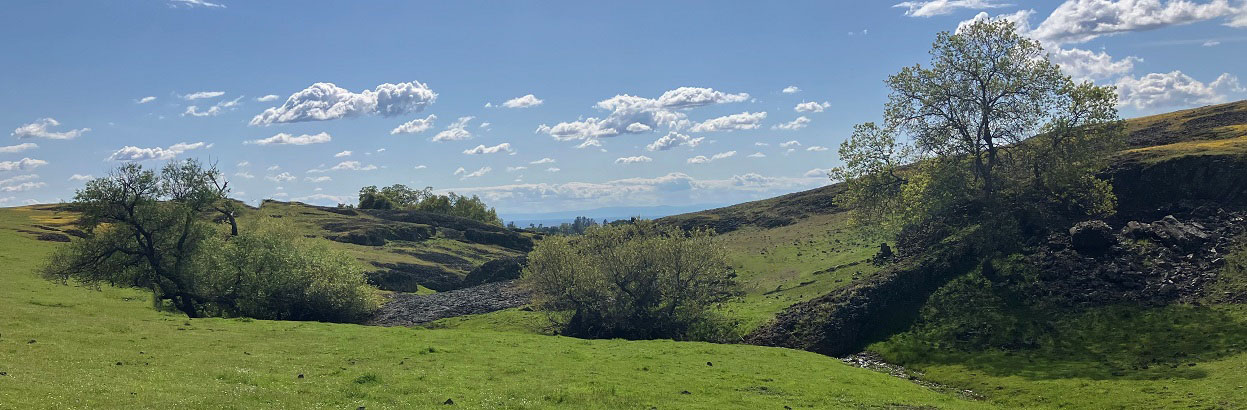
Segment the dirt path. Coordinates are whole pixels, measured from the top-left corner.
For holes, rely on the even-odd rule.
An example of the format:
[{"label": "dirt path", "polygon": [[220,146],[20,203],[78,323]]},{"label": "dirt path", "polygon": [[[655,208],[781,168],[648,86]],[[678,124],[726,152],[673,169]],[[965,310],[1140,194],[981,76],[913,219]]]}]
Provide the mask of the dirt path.
[{"label": "dirt path", "polygon": [[446,318],[465,315],[486,313],[521,306],[529,302],[531,294],[520,289],[513,280],[485,284],[462,289],[426,295],[402,294],[393,294],[389,299],[367,324],[383,326],[412,326]]}]

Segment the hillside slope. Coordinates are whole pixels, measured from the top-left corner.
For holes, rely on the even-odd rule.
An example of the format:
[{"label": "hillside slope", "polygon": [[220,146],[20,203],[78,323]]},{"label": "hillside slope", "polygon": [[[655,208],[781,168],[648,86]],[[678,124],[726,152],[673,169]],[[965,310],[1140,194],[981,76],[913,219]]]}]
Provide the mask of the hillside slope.
[{"label": "hillside slope", "polygon": [[187,319],[184,315],[153,311],[148,295],[142,291],[111,288],[94,289],[60,285],[40,279],[34,272],[58,241],[36,239],[49,233],[62,234],[73,217],[38,206],[0,209],[0,321],[0,408],[445,408],[450,404],[462,408],[822,408],[985,408],[983,404],[938,393],[908,381],[845,365],[834,359],[800,351],[752,346],[660,341],[583,340],[561,337],[478,330],[435,330],[318,323],[223,319]]}]

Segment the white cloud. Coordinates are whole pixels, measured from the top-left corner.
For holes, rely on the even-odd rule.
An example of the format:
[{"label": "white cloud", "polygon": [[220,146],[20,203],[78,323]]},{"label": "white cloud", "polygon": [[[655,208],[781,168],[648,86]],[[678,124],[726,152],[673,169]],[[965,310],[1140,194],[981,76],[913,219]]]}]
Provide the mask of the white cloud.
[{"label": "white cloud", "polygon": [[487,128],[493,124],[490,122],[483,122],[479,124],[478,128]]},{"label": "white cloud", "polygon": [[[378,169],[378,167],[374,165],[365,165],[357,161],[344,161],[328,169],[335,171],[369,171]],[[317,171],[312,169],[313,172],[324,172],[324,170]]]},{"label": "white cloud", "polygon": [[756,153],[746,156],[749,158],[765,158],[766,156],[764,153],[760,152],[754,152]]},{"label": "white cloud", "polygon": [[213,8],[226,8],[226,6],[222,4],[210,2],[205,0],[168,0],[169,7],[181,7],[194,8],[198,7]]},{"label": "white cloud", "polygon": [[66,180],[73,181],[86,181],[94,179],[93,175],[88,174],[84,175],[85,174],[73,174]]},{"label": "white cloud", "polygon": [[246,141],[243,144],[266,145],[307,145],[331,142],[332,138],[327,132],[322,132],[317,134],[306,134],[295,136],[285,133],[280,133],[268,138]]},{"label": "white cloud", "polygon": [[601,147],[603,143],[596,139],[586,139],[580,144],[575,147],[578,149],[582,149],[592,147]]},{"label": "white cloud", "polygon": [[755,142],[754,145],[757,146],[768,146],[771,144],[764,142]]},{"label": "white cloud", "polygon": [[1166,107],[1189,107],[1221,103],[1229,100],[1228,93],[1241,93],[1246,92],[1235,75],[1224,73],[1211,83],[1203,83],[1179,71],[1173,71],[1168,73],[1152,73],[1136,78],[1129,76],[1119,79],[1116,84],[1119,97],[1119,104],[1142,110]]},{"label": "white cloud", "polygon": [[431,114],[425,118],[417,118],[400,125],[389,132],[391,135],[420,133],[426,131],[432,127],[437,117],[436,115]]},{"label": "white cloud", "polygon": [[294,180],[297,178],[287,172],[283,172],[277,175],[269,175],[264,178],[277,183],[280,183]]},{"label": "white cloud", "polygon": [[269,167],[268,166],[267,171],[275,171],[280,169],[282,168],[278,165],[273,165]]},{"label": "white cloud", "polygon": [[[1233,17],[1242,12],[1238,8],[1231,6],[1227,0],[1214,0],[1204,3],[1183,0],[1177,1],[1145,0],[1068,0],[1060,5],[1032,32],[1032,36],[1042,41],[1056,43],[1079,43],[1089,41],[1100,36],[1136,31],[1150,30],[1175,25],[1179,25],[1223,17]],[[1235,24],[1237,19],[1229,23]]]},{"label": "white cloud", "polygon": [[19,184],[3,186],[0,186],[0,192],[18,192],[27,191],[35,189],[41,188],[47,185],[46,183],[42,182],[25,182]]},{"label": "white cloud", "polygon": [[681,87],[666,92],[656,99],[625,95],[619,95],[599,102],[594,106],[598,109],[609,112],[604,118],[593,117],[571,122],[564,122],[551,126],[543,124],[537,128],[536,132],[549,135],[560,141],[592,139],[612,137],[627,133],[632,134],[647,132],[660,127],[679,129],[688,124],[687,116],[681,111],[711,104],[741,102],[749,100],[748,93],[730,94],[708,88]]},{"label": "white cloud", "polygon": [[299,197],[292,198],[293,201],[309,203],[341,204],[349,202],[352,198],[346,195],[341,196],[318,193]]},{"label": "white cloud", "polygon": [[547,157],[538,160],[530,162],[530,164],[536,165],[543,164],[555,163],[556,162],[554,159]]},{"label": "white cloud", "polygon": [[812,102],[804,102],[796,105],[793,109],[797,112],[810,112],[815,113],[822,112],[826,109],[830,107],[830,104],[827,102],[820,103],[811,101]]},{"label": "white cloud", "polygon": [[182,95],[181,98],[188,101],[192,100],[214,98],[219,97],[225,94],[223,91],[199,91],[201,92],[196,92]]},{"label": "white cloud", "polygon": [[803,175],[806,177],[827,177],[831,170],[831,169],[815,168],[808,171]]},{"label": "white cloud", "polygon": [[305,89],[291,95],[281,106],[269,108],[254,117],[249,124],[253,126],[266,126],[278,123],[331,120],[366,115],[377,115],[389,117],[421,111],[436,100],[437,96],[428,86],[417,81],[393,84],[387,83],[376,86],[374,90],[365,90],[359,93],[355,93],[331,83],[316,83]]},{"label": "white cloud", "polygon": [[1096,52],[1077,48],[1065,49],[1054,47],[1049,54],[1051,61],[1059,65],[1064,73],[1079,80],[1091,79],[1096,80],[1127,74],[1132,71],[1135,63],[1142,62],[1142,59],[1131,56],[1122,59],[1116,60],[1104,51]]},{"label": "white cloud", "polygon": [[780,144],[779,143],[780,147],[787,148],[795,146],[799,146],[803,145],[798,141],[796,140],[791,140]]},{"label": "white cloud", "polygon": [[712,132],[755,129],[759,127],[762,120],[766,119],[767,113],[763,112],[752,113],[748,112],[743,112],[738,114],[734,114],[707,120],[693,126],[689,131],[696,132]]},{"label": "white cloud", "polygon": [[245,161],[241,161],[236,164],[236,167],[240,168],[249,166],[251,162],[243,160]]},{"label": "white cloud", "polygon": [[0,171],[5,171],[3,172],[18,170],[30,170],[47,164],[47,161],[29,158],[23,158],[16,161],[0,161]]},{"label": "white cloud", "polygon": [[561,170],[560,168],[554,167],[550,167],[545,170],[548,172],[553,173],[560,172]]},{"label": "white cloud", "polygon": [[318,183],[329,182],[333,179],[329,176],[309,177],[305,177],[306,182]]},{"label": "white cloud", "polygon": [[469,139],[473,136],[466,128],[468,123],[476,117],[471,116],[467,116],[463,117],[460,117],[453,123],[444,130],[435,135],[431,140],[435,142],[454,141]]},{"label": "white cloud", "polygon": [[19,139],[36,137],[37,138],[56,139],[60,140],[73,139],[91,130],[90,128],[73,129],[68,131],[60,132],[49,131],[48,128],[60,126],[60,122],[51,117],[39,119],[31,123],[25,124],[15,129],[11,134]]},{"label": "white cloud", "polygon": [[205,111],[200,111],[197,105],[193,105],[187,106],[181,116],[190,116],[199,117],[216,116],[222,113],[227,109],[231,109],[235,108],[243,97],[239,97],[232,100],[223,100],[211,106]]},{"label": "white cloud", "polygon": [[782,89],[782,93],[787,94],[792,94],[800,92],[801,90],[800,88],[794,85],[789,86]]},{"label": "white cloud", "polygon": [[491,154],[503,152],[514,153],[510,143],[502,143],[497,145],[488,147],[482,144],[474,148],[462,151],[465,154],[472,155]]},{"label": "white cloud", "polygon": [[134,146],[126,146],[118,150],[111,154],[108,160],[119,161],[169,160],[187,151],[203,148],[211,147],[211,144],[207,144],[203,142],[197,142],[195,143],[179,143],[166,148],[155,147],[151,148],[141,148]]},{"label": "white cloud", "polygon": [[346,157],[352,155],[353,152],[349,150],[345,150],[335,154],[334,157],[337,158]]},{"label": "white cloud", "polygon": [[15,145],[7,146],[0,146],[0,153],[16,153],[32,149],[38,148],[38,145],[34,143],[24,143]]},{"label": "white cloud", "polygon": [[38,174],[27,174],[25,175],[20,175],[5,179],[0,180],[0,186],[4,186],[11,185],[23,182],[36,180],[40,178]]},{"label": "white cloud", "polygon": [[980,9],[995,8],[1011,6],[1011,4],[1002,3],[992,0],[925,0],[921,1],[908,1],[892,5],[896,8],[906,8],[905,15],[915,17],[928,17],[949,14],[959,9]]},{"label": "white cloud", "polygon": [[1219,41],[1213,40],[1209,40],[1202,43],[1203,48],[1204,47],[1213,47],[1221,44],[1221,42]]},{"label": "white cloud", "polygon": [[623,157],[617,158],[614,162],[617,164],[632,164],[637,163],[652,162],[652,158],[642,155],[640,156]]},{"label": "white cloud", "polygon": [[811,120],[804,116],[799,116],[799,117],[790,122],[775,125],[771,129],[790,130],[796,130],[801,129],[807,127]]},{"label": "white cloud", "polygon": [[543,104],[544,101],[536,97],[532,94],[528,94],[524,96],[511,99],[501,104],[502,107],[509,108],[527,108],[537,106]]},{"label": "white cloud", "polygon": [[480,177],[489,173],[493,168],[486,166],[472,172],[467,172],[465,168],[459,167],[452,175],[461,176],[460,180]]},{"label": "white cloud", "polygon": [[425,169],[428,167],[425,165],[418,165],[413,168],[417,170]]},{"label": "white cloud", "polygon": [[525,170],[529,167],[523,166],[508,166],[506,169],[507,172],[513,172]]},{"label": "white cloud", "polygon": [[684,134],[679,133],[675,131],[671,131],[666,135],[656,140],[645,148],[649,151],[665,151],[680,146],[687,146],[691,148],[697,147],[705,138],[701,137],[694,138]]},{"label": "white cloud", "polygon": [[273,94],[269,94],[254,99],[258,102],[269,102],[274,101],[280,98],[280,96]]},{"label": "white cloud", "polygon": [[980,12],[972,18],[959,23],[954,33],[959,33],[976,22],[1006,20],[1014,23],[1017,31],[1022,34],[1030,33],[1030,26],[1029,22],[1030,18],[1035,12],[1034,10],[1019,10],[1012,13],[995,16],[991,16],[986,12]]},{"label": "white cloud", "polygon": [[819,146],[811,146],[806,148],[806,151],[815,152],[821,152],[826,151],[829,149],[827,147]]},{"label": "white cloud", "polygon": [[233,175],[235,176],[247,179],[251,179],[255,176],[245,170],[239,170]]},{"label": "white cloud", "polygon": [[145,104],[153,101],[157,99],[157,97],[153,96],[148,96],[135,100],[136,105],[137,104]]},{"label": "white cloud", "polygon": [[716,160],[728,158],[734,156],[736,153],[736,151],[729,151],[715,154],[710,157],[702,156],[701,155],[689,158],[685,161],[690,164],[702,164],[711,162]]}]

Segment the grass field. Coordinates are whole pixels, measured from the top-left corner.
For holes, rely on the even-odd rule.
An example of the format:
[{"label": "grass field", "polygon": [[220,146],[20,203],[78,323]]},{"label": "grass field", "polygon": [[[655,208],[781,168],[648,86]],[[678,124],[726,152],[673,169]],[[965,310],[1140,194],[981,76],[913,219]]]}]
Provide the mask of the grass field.
[{"label": "grass field", "polygon": [[894,408],[901,407],[976,408],[984,405],[940,393],[897,378],[845,365],[835,359],[799,351],[749,346],[663,341],[588,340],[472,328],[442,329],[379,328],[355,325],[227,319],[194,319],[153,310],[147,295],[140,291],[109,288],[96,290],[50,283],[36,276],[35,269],[54,245],[15,229],[38,231],[34,224],[54,226],[68,219],[30,208],[0,208],[0,341],[0,408],[402,408],[441,407],[449,398],[460,408],[845,408]]}]

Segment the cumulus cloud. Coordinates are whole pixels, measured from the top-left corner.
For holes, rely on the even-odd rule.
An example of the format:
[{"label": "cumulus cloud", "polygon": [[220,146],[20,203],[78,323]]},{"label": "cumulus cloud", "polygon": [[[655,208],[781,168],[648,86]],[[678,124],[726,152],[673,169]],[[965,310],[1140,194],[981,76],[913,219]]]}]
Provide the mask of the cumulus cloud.
[{"label": "cumulus cloud", "polygon": [[0,186],[0,192],[18,192],[27,191],[35,189],[41,188],[47,185],[46,183],[42,182],[25,182],[20,184],[8,185]]},{"label": "cumulus cloud", "polygon": [[711,162],[717,160],[728,158],[734,156],[736,153],[736,151],[728,151],[715,154],[709,157],[699,155],[694,157],[688,158],[686,162],[690,164],[702,164]]},{"label": "cumulus cloud", "polygon": [[460,167],[451,175],[460,176],[460,180],[480,177],[487,174],[492,171],[491,167],[486,166],[472,172],[467,172],[466,168]]},{"label": "cumulus cloud", "polygon": [[181,98],[189,101],[193,100],[202,99],[214,98],[219,97],[225,94],[223,91],[200,91],[198,92],[190,93],[182,95]]},{"label": "cumulus cloud", "polygon": [[894,8],[906,8],[905,15],[915,17],[929,17],[949,14],[959,9],[983,9],[1005,7],[1012,5],[991,0],[926,0],[924,1],[907,1],[893,5]]},{"label": "cumulus cloud", "polygon": [[60,122],[51,117],[39,119],[31,123],[25,124],[15,129],[11,134],[19,139],[28,138],[40,138],[64,140],[75,138],[91,130],[90,128],[73,129],[62,132],[49,131],[47,128],[61,126]]},{"label": "cumulus cloud", "polygon": [[242,97],[238,97],[233,100],[223,100],[211,106],[206,110],[200,111],[198,105],[193,105],[187,106],[181,116],[190,116],[199,117],[216,116],[228,110],[237,107]]},{"label": "cumulus cloud", "polygon": [[431,140],[435,142],[454,141],[469,139],[473,136],[466,128],[469,122],[476,117],[470,116],[466,116],[459,118],[444,130],[435,135]]},{"label": "cumulus cloud", "polygon": [[310,177],[310,176],[303,179],[307,182],[318,183],[329,182],[333,179],[329,176],[324,176]]},{"label": "cumulus cloud", "polygon": [[[580,144],[575,147],[578,149],[582,149],[590,147],[601,147],[602,143],[596,139],[586,139]],[[602,151],[605,152],[604,148]]]},{"label": "cumulus cloud", "polygon": [[32,149],[38,148],[38,145],[34,143],[24,143],[20,144],[7,146],[0,146],[0,153],[16,153]]},{"label": "cumulus cloud", "polygon": [[297,178],[287,172],[283,172],[276,175],[269,175],[265,177],[265,179],[278,183],[286,182],[291,181]]},{"label": "cumulus cloud", "polygon": [[542,124],[535,132],[549,135],[560,141],[593,139],[617,136],[623,134],[635,134],[647,132],[660,127],[679,129],[688,124],[687,115],[682,111],[698,107],[713,104],[741,102],[749,100],[749,94],[745,93],[734,94],[721,92],[710,88],[682,87],[666,92],[655,99],[626,95],[620,95],[598,102],[595,107],[608,113],[604,118],[593,117],[571,122],[562,122],[552,126]]},{"label": "cumulus cloud", "polygon": [[797,104],[793,109],[797,112],[803,113],[807,112],[814,113],[822,112],[826,109],[830,107],[830,104],[827,102],[820,103],[811,101],[812,102],[805,102]]},{"label": "cumulus cloud", "polygon": [[335,154],[334,157],[337,158],[346,157],[352,155],[353,152],[349,150],[345,150]]},{"label": "cumulus cloud", "polygon": [[66,180],[80,182],[84,181],[88,181],[94,179],[93,175],[87,174],[73,174]]},{"label": "cumulus cloud", "polygon": [[389,132],[391,135],[420,133],[426,131],[432,127],[434,121],[438,116],[431,114],[424,119],[417,118],[400,125]]},{"label": "cumulus cloud", "polygon": [[134,146],[126,146],[112,153],[108,159],[114,161],[168,160],[172,159],[181,154],[187,151],[203,148],[208,148],[212,146],[203,142],[196,142],[194,143],[178,143],[166,148],[157,147],[149,148],[142,148]]},{"label": "cumulus cloud", "polygon": [[24,171],[29,170],[48,164],[48,162],[43,160],[28,158],[23,158],[16,161],[0,161],[0,171],[6,172],[11,171],[20,170]]},{"label": "cumulus cloud", "polygon": [[462,151],[465,154],[472,155],[491,154],[505,152],[510,153],[514,153],[510,143],[502,143],[497,145],[488,147],[482,144],[470,149]]},{"label": "cumulus cloud", "polygon": [[748,112],[743,112],[738,114],[734,114],[707,120],[693,126],[689,131],[696,132],[710,132],[727,131],[755,129],[759,127],[762,120],[766,119],[767,113],[763,112],[752,113]]},{"label": "cumulus cloud", "polygon": [[369,164],[365,165],[358,161],[344,161],[328,169],[335,171],[368,171],[378,169],[377,166]]},{"label": "cumulus cloud", "polygon": [[831,169],[815,168],[808,171],[803,175],[806,177],[827,177],[831,171]]},{"label": "cumulus cloud", "polygon": [[799,146],[803,145],[798,141],[796,140],[791,140],[780,144],[779,143],[780,147],[787,148],[795,146]]},{"label": "cumulus cloud", "polygon": [[545,170],[548,172],[553,173],[560,172],[561,170],[560,168],[554,167],[550,167]]},{"label": "cumulus cloud", "polygon": [[274,101],[280,98],[280,96],[273,94],[269,94],[254,99],[258,102],[269,102]]},{"label": "cumulus cloud", "polygon": [[157,99],[157,97],[153,96],[145,96],[147,97],[143,97],[136,100],[135,101],[136,104],[145,104],[153,101]]},{"label": "cumulus cloud", "polygon": [[1079,80],[1100,80],[1130,73],[1133,69],[1135,63],[1142,62],[1142,59],[1131,56],[1121,59],[1115,59],[1104,51],[1096,52],[1077,48],[1065,49],[1054,47],[1050,53],[1050,59],[1061,67],[1064,73]]},{"label": "cumulus cloud", "polygon": [[210,2],[205,0],[168,0],[169,7],[178,7],[195,8],[199,7],[210,8],[226,8],[226,6],[222,4]]},{"label": "cumulus cloud", "polygon": [[251,179],[255,177],[251,173],[246,170],[239,170],[233,175],[235,176],[247,179]]},{"label": "cumulus cloud", "polygon": [[377,86],[373,89],[355,93],[331,83],[316,83],[305,89],[291,95],[281,106],[269,108],[254,117],[249,123],[253,126],[266,126],[278,123],[331,120],[366,115],[375,115],[389,117],[422,111],[436,100],[438,94],[434,92],[425,84],[415,81],[395,84],[385,83]]},{"label": "cumulus cloud", "polygon": [[792,94],[800,92],[801,90],[800,88],[794,85],[790,85],[790,86],[784,88],[781,92],[785,94]]},{"label": "cumulus cloud", "polygon": [[521,97],[511,99],[501,104],[502,107],[509,108],[527,108],[537,106],[543,104],[544,101],[536,97],[532,94],[528,94]]},{"label": "cumulus cloud", "polygon": [[[1042,41],[1056,43],[1082,43],[1102,36],[1128,32],[1150,30],[1169,26],[1186,24],[1223,17],[1234,17],[1242,13],[1238,8],[1231,6],[1227,0],[1214,0],[1204,3],[1188,1],[1134,0],[1068,0],[1060,5],[1032,32],[1032,36]],[[1236,24],[1236,19],[1229,24]]]},{"label": "cumulus cloud", "polygon": [[766,156],[764,153],[760,152],[754,152],[756,153],[746,156],[749,158],[765,158]]},{"label": "cumulus cloud", "polygon": [[799,116],[799,117],[790,122],[775,125],[771,129],[788,130],[794,130],[801,129],[807,127],[811,120],[804,116]]},{"label": "cumulus cloud", "polygon": [[649,151],[665,151],[680,146],[687,146],[691,148],[697,147],[705,138],[701,137],[694,138],[674,131],[672,131],[656,140],[645,148]]},{"label": "cumulus cloud", "polygon": [[632,164],[637,163],[652,162],[652,158],[642,155],[640,156],[620,157],[615,160],[615,164]]},{"label": "cumulus cloud", "polygon": [[36,180],[40,178],[38,174],[27,174],[25,175],[20,175],[5,179],[0,180],[0,186],[6,186],[13,185],[24,182]]},{"label": "cumulus cloud", "polygon": [[525,170],[529,167],[523,166],[508,166],[506,169],[507,172],[513,172]]},{"label": "cumulus cloud", "polygon": [[548,157],[544,158],[530,162],[530,164],[536,165],[554,163],[557,161],[553,159]]},{"label": "cumulus cloud", "polygon": [[1210,83],[1203,83],[1177,70],[1167,73],[1151,73],[1137,78],[1130,76],[1123,77],[1116,82],[1119,99],[1119,104],[1142,110],[1169,107],[1189,107],[1221,103],[1229,100],[1228,93],[1242,93],[1246,91],[1241,85],[1237,76],[1225,73]]},{"label": "cumulus cloud", "polygon": [[322,132],[317,134],[305,134],[297,136],[285,133],[279,133],[271,137],[255,140],[245,141],[244,144],[265,145],[307,145],[331,142],[332,138],[327,132]]},{"label": "cumulus cloud", "polygon": [[827,147],[819,146],[811,146],[806,148],[806,151],[814,152],[818,152],[827,151],[828,149]]}]

